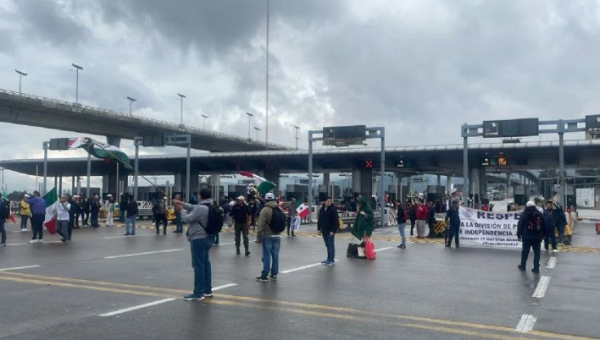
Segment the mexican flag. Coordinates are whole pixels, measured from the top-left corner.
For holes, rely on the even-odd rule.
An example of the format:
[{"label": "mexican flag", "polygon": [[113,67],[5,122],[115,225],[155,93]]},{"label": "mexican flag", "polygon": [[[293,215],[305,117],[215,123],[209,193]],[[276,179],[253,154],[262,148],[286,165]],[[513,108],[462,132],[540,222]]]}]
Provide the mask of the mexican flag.
[{"label": "mexican flag", "polygon": [[129,158],[122,150],[115,146],[99,142],[88,137],[78,137],[76,138],[71,138],[68,143],[69,149],[74,149],[81,148],[87,151],[91,155],[97,158],[105,160],[109,160],[114,159],[118,161],[124,165],[128,169],[132,169]]},{"label": "mexican flag", "polygon": [[308,205],[300,201],[297,201],[295,205],[297,206],[295,207],[298,215],[301,219],[305,219],[309,214],[310,213]]},{"label": "mexican flag", "polygon": [[251,178],[253,179],[258,193],[263,195],[267,193],[268,193],[274,189],[276,185],[273,183],[259,176],[249,172],[244,171],[240,171],[240,175],[246,177]]},{"label": "mexican flag", "polygon": [[44,225],[50,234],[53,235],[56,233],[56,220],[54,214],[58,200],[58,196],[56,188],[51,189],[43,198],[46,204],[46,211]]}]

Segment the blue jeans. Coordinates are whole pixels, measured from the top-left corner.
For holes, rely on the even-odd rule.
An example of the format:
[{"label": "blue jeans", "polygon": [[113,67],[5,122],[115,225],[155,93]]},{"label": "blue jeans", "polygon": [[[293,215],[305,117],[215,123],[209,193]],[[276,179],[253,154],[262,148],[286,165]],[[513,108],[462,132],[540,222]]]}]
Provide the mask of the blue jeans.
[{"label": "blue jeans", "polygon": [[183,227],[182,224],[181,215],[180,213],[175,213],[176,231],[182,231]]},{"label": "blue jeans", "polygon": [[6,237],[5,222],[6,221],[2,220],[0,222],[0,231],[1,237],[0,242],[1,244],[6,243]]},{"label": "blue jeans", "polygon": [[20,222],[21,229],[26,229],[27,227],[28,215],[21,215],[21,224]]},{"label": "blue jeans", "polygon": [[556,227],[558,230],[558,244],[563,243],[563,239],[565,231],[565,225],[560,225]]},{"label": "blue jeans", "polygon": [[68,231],[69,221],[67,220],[57,220],[56,223],[57,228],[56,229],[57,233],[61,236],[63,241],[66,241],[68,238]]},{"label": "blue jeans", "polygon": [[214,242],[214,236],[209,234],[206,238],[193,240],[190,242],[190,246],[192,259],[192,266],[194,270],[194,289],[193,294],[199,297],[205,294],[212,294],[211,265],[209,255],[209,251]]},{"label": "blue jeans", "polygon": [[[267,277],[271,272],[271,276],[278,276],[279,255],[279,251],[280,247],[281,239],[280,237],[262,237],[262,254],[263,270],[261,274],[262,277]],[[271,259],[272,261],[272,267],[271,264]]]},{"label": "blue jeans", "polygon": [[120,210],[119,219],[120,222],[124,222],[125,220],[126,210]]},{"label": "blue jeans", "polygon": [[332,236],[328,233],[323,233],[322,236],[326,246],[327,250],[327,262],[335,262],[335,232],[333,236]]},{"label": "blue jeans", "polygon": [[125,233],[131,235],[135,235],[135,228],[136,220],[137,216],[135,215],[133,216],[129,216],[127,217],[125,225],[126,231]]},{"label": "blue jeans", "polygon": [[557,241],[555,233],[555,228],[551,228],[551,232],[550,230],[544,241],[544,246],[546,250],[548,250],[550,244],[552,245],[552,249],[557,249]]},{"label": "blue jeans", "polygon": [[406,225],[405,223],[399,223],[398,226],[399,233],[401,238],[401,245],[406,245],[405,229]]},{"label": "blue jeans", "polygon": [[99,227],[98,218],[98,213],[91,213],[91,226],[95,228],[98,227]]}]

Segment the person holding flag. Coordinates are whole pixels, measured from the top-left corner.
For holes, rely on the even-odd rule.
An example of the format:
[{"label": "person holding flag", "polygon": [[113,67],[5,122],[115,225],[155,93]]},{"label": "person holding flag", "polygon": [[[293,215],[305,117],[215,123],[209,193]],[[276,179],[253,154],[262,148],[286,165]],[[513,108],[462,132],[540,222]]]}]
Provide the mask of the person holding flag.
[{"label": "person holding flag", "polygon": [[[25,202],[29,204],[32,214],[32,218],[31,220],[33,236],[31,240],[28,243],[30,244],[43,242],[43,225],[45,220],[46,214],[46,208],[47,206],[45,200],[40,197],[41,196],[39,191],[33,191],[33,197],[29,197]],[[53,190],[55,194],[55,190],[53,189]]]},{"label": "person holding flag", "polygon": [[61,195],[60,201],[53,209],[53,216],[56,220],[57,229],[57,233],[62,237],[61,241],[63,244],[66,243],[69,237],[69,229],[70,211],[71,205],[67,201],[67,195]]}]

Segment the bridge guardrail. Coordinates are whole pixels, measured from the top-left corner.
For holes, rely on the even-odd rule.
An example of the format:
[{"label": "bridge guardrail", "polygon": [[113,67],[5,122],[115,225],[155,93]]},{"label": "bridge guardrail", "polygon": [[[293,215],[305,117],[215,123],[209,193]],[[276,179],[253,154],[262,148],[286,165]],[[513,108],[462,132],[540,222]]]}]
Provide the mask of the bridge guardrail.
[{"label": "bridge guardrail", "polygon": [[[285,146],[273,143],[259,143],[254,141],[250,141],[246,138],[214,131],[184,126],[183,128],[178,124],[172,123],[151,118],[146,118],[134,117],[140,120],[169,126],[171,128],[176,130],[193,134],[206,134],[218,137],[226,138],[248,143],[259,146],[263,145],[279,149],[288,149]],[[0,89],[0,93],[2,93],[13,96],[17,96],[30,99],[39,100],[50,103],[63,105],[96,113],[102,113],[117,116],[114,118],[124,118],[133,117],[126,113],[79,104],[40,96],[21,93],[4,89]]]}]

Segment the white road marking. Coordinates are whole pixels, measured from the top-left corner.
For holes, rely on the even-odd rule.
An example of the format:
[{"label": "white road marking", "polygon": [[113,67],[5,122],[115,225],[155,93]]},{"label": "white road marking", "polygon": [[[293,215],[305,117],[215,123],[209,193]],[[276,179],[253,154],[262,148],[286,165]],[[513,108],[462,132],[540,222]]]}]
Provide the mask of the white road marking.
[{"label": "white road marking", "polygon": [[36,268],[41,266],[39,265],[32,265],[28,266],[16,267],[0,269],[0,271],[5,271],[18,270],[23,269]]},{"label": "white road marking", "polygon": [[147,255],[162,253],[174,252],[183,250],[183,248],[176,248],[178,249],[172,249],[159,251],[147,252],[130,254],[111,256],[105,257],[102,259],[111,259],[129,257]]},{"label": "white road marking", "polygon": [[515,330],[520,333],[527,333],[533,330],[533,327],[537,319],[532,315],[523,314]]},{"label": "white road marking", "polygon": [[239,284],[232,283],[228,283],[230,284],[221,285],[223,286],[213,287],[212,290],[215,291],[216,291],[224,289],[231,287],[237,286]]},{"label": "white road marking", "polygon": [[555,257],[551,257],[549,260],[548,264],[547,264],[546,268],[553,269],[551,268],[555,268],[557,262],[557,258]]},{"label": "white road marking", "polygon": [[[113,239],[126,238],[130,238],[130,236],[115,236],[113,237],[104,237],[101,239]],[[145,236],[155,236],[155,234],[137,234],[136,237]]]},{"label": "white road marking", "polygon": [[394,247],[387,247],[383,248],[377,249],[375,251],[376,253],[379,252],[387,250],[394,249]]},{"label": "white road marking", "polygon": [[542,298],[544,297],[549,285],[550,281],[550,277],[548,276],[542,276],[534,292],[533,297],[536,298]]},{"label": "white road marking", "polygon": [[167,298],[169,299],[165,299],[152,302],[132,307],[115,311],[99,315],[101,317],[108,317],[120,314],[126,313],[132,311],[154,306],[168,302],[170,302],[176,300],[175,298]]},{"label": "white road marking", "polygon": [[322,265],[321,263],[315,263],[317,264],[313,264],[300,267],[284,271],[280,272],[283,274],[291,273],[294,272],[310,268]]},{"label": "white road marking", "polygon": [[218,247],[219,246],[233,245],[236,243],[232,242],[230,243],[220,243],[217,245],[213,245],[216,246]]},{"label": "white road marking", "polygon": [[26,243],[7,243],[7,246],[16,246],[21,245],[25,245],[28,243],[24,242]]}]

